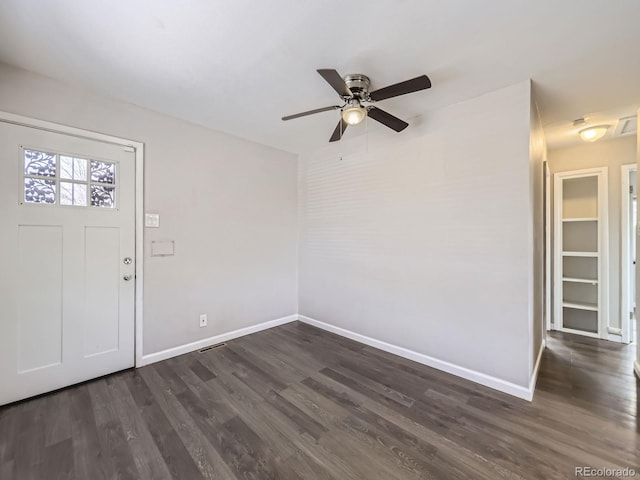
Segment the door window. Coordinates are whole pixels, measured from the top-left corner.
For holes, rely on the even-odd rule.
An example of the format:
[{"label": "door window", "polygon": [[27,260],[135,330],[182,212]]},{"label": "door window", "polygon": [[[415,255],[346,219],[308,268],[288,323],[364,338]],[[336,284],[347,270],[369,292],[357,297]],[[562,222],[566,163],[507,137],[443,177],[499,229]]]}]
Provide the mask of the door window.
[{"label": "door window", "polygon": [[22,188],[23,203],[83,207],[116,208],[116,163],[83,158],[32,149],[23,148],[23,157],[20,161],[24,164]]}]

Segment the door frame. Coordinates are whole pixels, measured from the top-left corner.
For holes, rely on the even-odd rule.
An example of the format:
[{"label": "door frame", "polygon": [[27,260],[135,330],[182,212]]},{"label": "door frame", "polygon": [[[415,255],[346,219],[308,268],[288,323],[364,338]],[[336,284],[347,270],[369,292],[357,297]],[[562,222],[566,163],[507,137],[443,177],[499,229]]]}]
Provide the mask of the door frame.
[{"label": "door frame", "polygon": [[552,254],[552,241],[551,234],[552,214],[551,216],[552,206],[551,175],[548,161],[544,161],[543,164],[545,188],[544,208],[545,222],[545,256],[544,260],[545,264],[545,272],[544,281],[545,297],[544,314],[545,322],[543,330],[543,338],[546,338],[546,332],[552,330],[552,283],[551,279],[552,275],[552,266],[551,262]]},{"label": "door frame", "polygon": [[0,109],[0,122],[62,134],[110,144],[120,145],[124,148],[130,148],[135,155],[135,252],[136,256],[135,271],[134,342],[135,360],[135,367],[143,366],[143,298],[144,278],[143,274],[144,250],[144,143],[60,124],[2,111]]},{"label": "door frame", "polygon": [[620,288],[621,296],[620,302],[621,308],[621,328],[622,342],[626,344],[630,343],[630,322],[629,315],[632,297],[630,288],[631,284],[631,276],[636,273],[629,270],[629,264],[631,252],[630,235],[634,233],[629,231],[630,203],[630,198],[629,191],[630,187],[629,176],[632,171],[637,172],[637,164],[621,165],[621,267],[624,266],[621,270]]}]

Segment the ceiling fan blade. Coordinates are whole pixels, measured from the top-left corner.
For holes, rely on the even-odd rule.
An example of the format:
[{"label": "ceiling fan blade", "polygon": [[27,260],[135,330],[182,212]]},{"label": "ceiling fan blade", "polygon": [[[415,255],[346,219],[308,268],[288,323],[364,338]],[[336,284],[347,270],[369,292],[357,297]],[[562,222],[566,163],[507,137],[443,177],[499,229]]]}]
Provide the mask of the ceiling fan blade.
[{"label": "ceiling fan blade", "polygon": [[339,109],[342,107],[338,106],[327,106],[329,107],[325,107],[312,110],[303,112],[282,117],[282,120],[285,121],[301,117],[318,113],[333,110]]},{"label": "ceiling fan blade", "polygon": [[431,88],[431,80],[425,75],[423,75],[418,77],[382,88],[374,91],[370,93],[371,100],[378,101],[426,89]]},{"label": "ceiling fan blade", "polygon": [[333,69],[318,69],[317,71],[332,87],[341,97],[350,97],[353,95],[351,91],[337,71]]},{"label": "ceiling fan blade", "polygon": [[370,107],[368,111],[368,116],[373,119],[394,130],[397,132],[404,130],[409,124],[406,122],[376,107]]},{"label": "ceiling fan blade", "polygon": [[342,137],[347,128],[348,124],[341,119],[340,119],[331,137],[330,138],[329,142],[332,142],[339,141]]}]

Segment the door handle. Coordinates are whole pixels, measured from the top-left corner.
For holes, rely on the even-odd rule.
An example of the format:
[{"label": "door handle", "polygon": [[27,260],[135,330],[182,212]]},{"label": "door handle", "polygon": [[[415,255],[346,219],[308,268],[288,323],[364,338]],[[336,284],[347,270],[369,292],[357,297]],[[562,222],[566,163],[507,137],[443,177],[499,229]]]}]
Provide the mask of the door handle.
[{"label": "door handle", "polygon": [[126,275],[124,275],[123,278],[125,281],[130,281],[132,279],[132,275],[128,274]]}]

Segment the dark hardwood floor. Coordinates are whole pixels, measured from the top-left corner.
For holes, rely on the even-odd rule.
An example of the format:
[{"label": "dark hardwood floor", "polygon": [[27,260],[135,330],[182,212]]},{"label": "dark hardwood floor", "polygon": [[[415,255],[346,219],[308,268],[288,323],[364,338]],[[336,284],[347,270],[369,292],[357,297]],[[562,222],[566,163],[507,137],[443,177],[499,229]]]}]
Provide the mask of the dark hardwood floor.
[{"label": "dark hardwood floor", "polygon": [[563,479],[574,478],[575,466],[636,468],[640,477],[638,402],[639,382],[631,372],[636,347],[556,333],[550,335],[543,359],[534,401],[530,403],[296,322],[231,341],[226,346],[201,353],[195,352],[136,370],[130,370],[13,405],[0,408],[0,480],[65,479],[89,480],[108,479],[338,479]]}]

